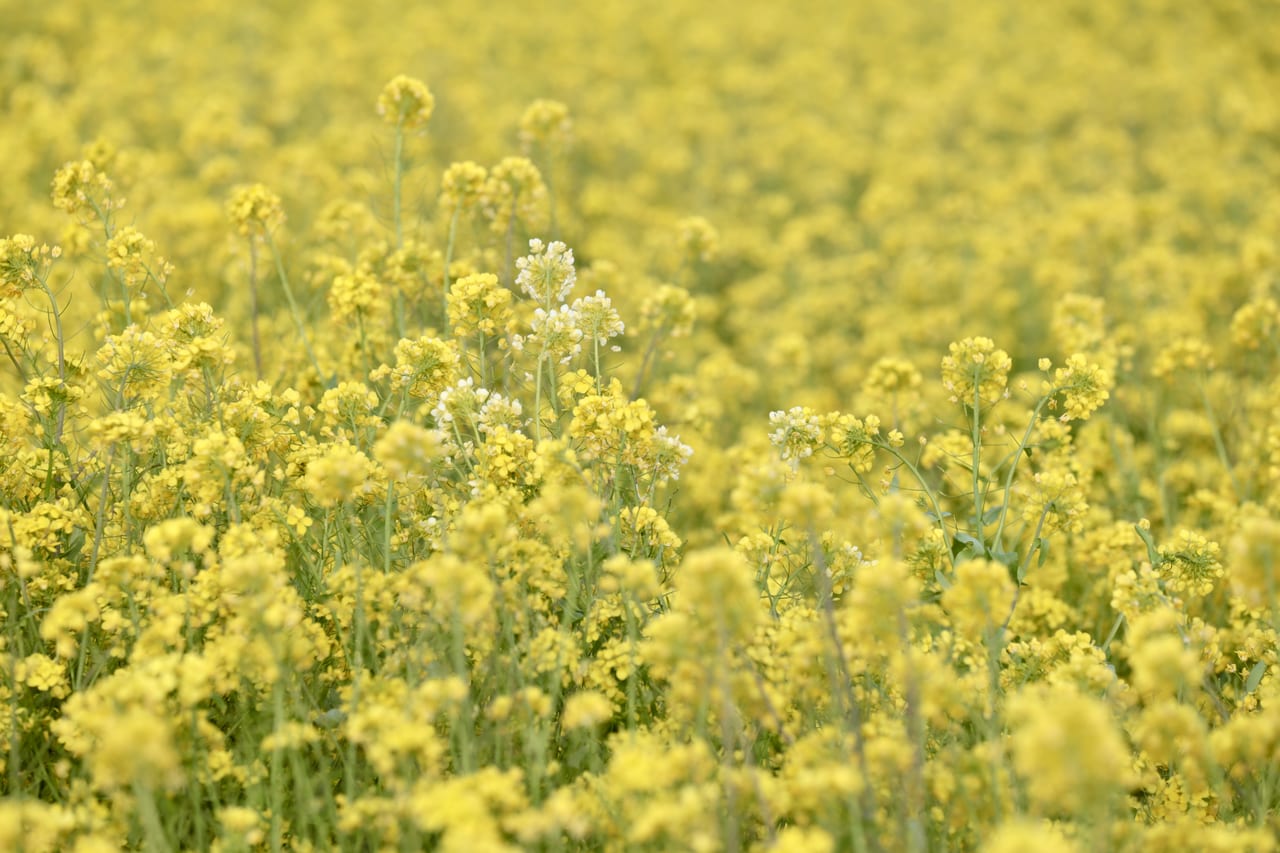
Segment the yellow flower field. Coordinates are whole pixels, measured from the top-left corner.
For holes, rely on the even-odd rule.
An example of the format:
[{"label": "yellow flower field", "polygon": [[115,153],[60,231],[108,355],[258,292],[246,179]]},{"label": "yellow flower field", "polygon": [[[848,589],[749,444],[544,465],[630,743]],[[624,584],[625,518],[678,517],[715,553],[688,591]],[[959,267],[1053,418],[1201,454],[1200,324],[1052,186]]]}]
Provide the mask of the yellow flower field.
[{"label": "yellow flower field", "polygon": [[1280,827],[1280,4],[1274,0],[979,2],[442,3],[0,3],[0,544],[0,850],[197,850],[1100,851],[1274,851]]}]

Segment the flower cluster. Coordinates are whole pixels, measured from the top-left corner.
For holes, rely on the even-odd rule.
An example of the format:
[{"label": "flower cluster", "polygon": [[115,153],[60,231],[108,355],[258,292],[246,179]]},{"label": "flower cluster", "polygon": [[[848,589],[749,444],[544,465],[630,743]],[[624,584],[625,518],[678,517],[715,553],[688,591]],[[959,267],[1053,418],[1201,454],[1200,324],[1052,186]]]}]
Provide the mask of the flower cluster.
[{"label": "flower cluster", "polygon": [[886,0],[719,4],[567,4],[533,16],[523,4],[309,4],[282,12],[202,3],[199,39],[175,38],[173,9],[143,0],[131,16],[70,0],[9,5],[0,93],[0,652],[0,848],[30,850],[457,850],[1276,851],[1280,749],[1280,204],[1273,189],[1280,152],[1280,6],[1232,0],[968,4],[960,15]]},{"label": "flower cluster", "polygon": [[420,127],[428,122],[434,110],[435,99],[425,83],[420,80],[402,74],[395,77],[387,83],[377,100],[376,107],[378,115],[391,124],[406,128]]}]

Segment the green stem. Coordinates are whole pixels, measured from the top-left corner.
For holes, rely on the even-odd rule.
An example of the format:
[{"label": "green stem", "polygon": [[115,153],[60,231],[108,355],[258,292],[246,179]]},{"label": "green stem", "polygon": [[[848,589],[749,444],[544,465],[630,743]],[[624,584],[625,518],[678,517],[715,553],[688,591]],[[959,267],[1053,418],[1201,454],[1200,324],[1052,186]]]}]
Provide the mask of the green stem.
[{"label": "green stem", "polygon": [[[809,531],[811,551],[814,556],[815,572],[821,583],[820,602],[831,648],[829,653],[828,674],[833,683],[833,697],[842,708],[845,721],[853,737],[854,755],[863,780],[871,779],[865,747],[862,714],[854,688],[837,622],[830,574],[817,532],[812,526]],[[868,782],[856,799],[860,818],[855,828],[859,833],[862,829],[862,820],[869,818],[874,820],[877,810],[876,793]],[[880,846],[874,836],[867,839],[869,849],[879,852]]]},{"label": "green stem", "polygon": [[150,788],[136,781],[133,786],[135,798],[146,841],[145,848],[155,850],[169,850],[173,849],[164,830],[153,792]]},{"label": "green stem", "polygon": [[534,415],[535,437],[536,441],[540,443],[542,439],[541,405],[542,377],[542,369],[544,358],[540,353],[535,379],[535,403],[533,415]]},{"label": "green stem", "polygon": [[270,830],[272,851],[279,851],[283,849],[283,815],[284,807],[282,749],[279,739],[284,727],[284,709],[282,680],[285,667],[278,662],[273,694],[273,740],[270,764],[269,794],[271,807],[271,817]]},{"label": "green stem", "polygon": [[259,311],[257,277],[257,255],[256,242],[251,239],[249,243],[249,286],[251,305],[251,333],[255,371],[257,379],[262,380],[262,359],[259,322]]},{"label": "green stem", "polygon": [[331,380],[326,380],[309,340],[299,307],[294,296],[280,253],[271,235],[267,233],[265,237],[268,246],[272,254],[280,281],[290,307],[290,310],[305,350],[319,381],[327,385],[332,385]]},{"label": "green stem", "polygon": [[940,505],[933,491],[917,467],[894,447],[885,442],[872,442],[877,447],[886,451],[912,474],[922,489],[931,506],[940,530],[942,531],[949,558],[954,564],[954,558],[951,554],[952,539],[949,535]]},{"label": "green stem", "polygon": [[649,369],[651,360],[654,356],[660,343],[665,336],[666,326],[664,325],[656,329],[643,355],[630,400],[634,401],[640,398],[647,370]]},{"label": "green stem", "polygon": [[973,445],[972,456],[972,485],[974,504],[974,535],[985,552],[986,546],[983,519],[984,492],[980,483],[981,429],[981,394],[978,375],[975,370],[971,436]]},{"label": "green stem", "polygon": [[0,345],[2,345],[8,358],[15,368],[24,385],[30,380],[25,369],[17,359],[7,339],[0,337]]},{"label": "green stem", "polygon": [[392,559],[392,524],[394,501],[394,487],[388,480],[386,498],[384,506],[384,528],[383,535],[384,557],[384,574],[390,574]]},{"label": "green stem", "polygon": [[1032,540],[1032,544],[1028,546],[1027,553],[1018,567],[1015,580],[1015,590],[1008,613],[1000,628],[999,637],[1004,637],[1020,599],[1021,590],[1023,586],[1023,580],[1029,567],[1031,558],[1041,546],[1040,542],[1042,529],[1050,509],[1047,506],[1042,512],[1036,526]]},{"label": "green stem", "polygon": [[1198,384],[1207,417],[1209,421],[1217,455],[1229,478],[1233,492],[1238,500],[1243,496],[1226,448],[1220,425],[1215,415],[1211,401],[1208,394],[1208,390],[1203,374],[1198,377]]},{"label": "green stem", "polygon": [[403,121],[396,124],[395,137],[394,164],[393,208],[396,248],[401,248],[403,244],[402,213],[403,146],[404,137]]},{"label": "green stem", "polygon": [[451,216],[444,259],[442,298],[442,327],[447,334],[449,327],[447,308],[450,288],[450,281],[451,267],[455,245],[457,226],[460,218],[461,208],[455,208]]},{"label": "green stem", "polygon": [[171,309],[175,307],[173,302],[160,280],[152,271],[148,265],[145,268],[149,280],[155,284],[157,290],[161,295],[167,308]]},{"label": "green stem", "polygon": [[65,339],[60,310],[55,297],[44,278],[39,278],[40,286],[51,306],[51,313],[55,329],[58,374],[62,387],[63,399],[59,402],[54,438],[54,444],[60,444],[65,422],[66,403],[65,396],[66,390]]},{"label": "green stem", "polygon": [[1041,398],[1034,410],[1021,440],[1013,453],[1013,457],[1006,475],[1003,487],[1003,504],[996,533],[994,539],[996,549],[1002,549],[1002,537],[1006,524],[1008,511],[1010,503],[1009,492],[1015,474],[1033,430],[1039,420],[1040,415],[1045,405],[1059,389],[1055,388]]}]

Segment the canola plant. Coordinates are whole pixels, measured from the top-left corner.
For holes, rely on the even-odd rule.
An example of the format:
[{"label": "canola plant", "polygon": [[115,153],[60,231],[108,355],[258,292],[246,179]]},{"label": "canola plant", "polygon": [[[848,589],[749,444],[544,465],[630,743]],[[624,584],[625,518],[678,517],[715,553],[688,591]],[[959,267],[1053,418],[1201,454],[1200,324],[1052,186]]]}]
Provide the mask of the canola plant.
[{"label": "canola plant", "polygon": [[1280,804],[1280,6],[1273,2],[889,2],[492,4],[131,2],[107,6],[0,1],[6,36],[0,75],[0,849],[28,851],[207,850],[1174,851],[1275,851]]}]

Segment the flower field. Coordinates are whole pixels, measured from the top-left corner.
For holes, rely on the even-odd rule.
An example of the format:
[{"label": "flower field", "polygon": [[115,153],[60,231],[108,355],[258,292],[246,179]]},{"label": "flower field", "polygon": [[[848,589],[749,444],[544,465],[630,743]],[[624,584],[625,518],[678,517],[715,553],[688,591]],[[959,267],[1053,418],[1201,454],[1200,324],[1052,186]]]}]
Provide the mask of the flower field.
[{"label": "flower field", "polygon": [[20,851],[212,850],[675,851],[1276,851],[1280,825],[1280,4],[1274,0],[982,2],[509,3],[34,3],[0,0],[0,408],[0,849]]}]

